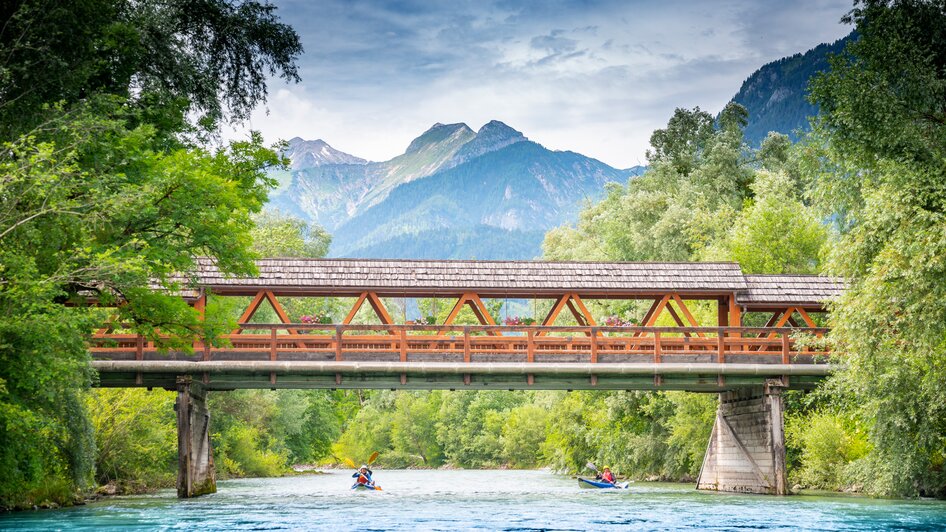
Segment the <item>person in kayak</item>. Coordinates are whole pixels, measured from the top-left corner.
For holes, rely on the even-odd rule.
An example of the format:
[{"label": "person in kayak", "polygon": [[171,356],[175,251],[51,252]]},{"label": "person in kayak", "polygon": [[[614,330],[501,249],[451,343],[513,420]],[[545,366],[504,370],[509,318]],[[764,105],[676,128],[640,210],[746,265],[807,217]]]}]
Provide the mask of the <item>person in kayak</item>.
[{"label": "person in kayak", "polygon": [[604,466],[601,473],[596,476],[596,480],[598,480],[612,484],[616,483],[615,482],[615,478],[613,474],[608,466]]},{"label": "person in kayak", "polygon": [[366,464],[362,464],[358,471],[357,471],[351,476],[357,479],[355,484],[363,484],[369,487],[374,487],[374,482],[372,478],[372,472]]}]

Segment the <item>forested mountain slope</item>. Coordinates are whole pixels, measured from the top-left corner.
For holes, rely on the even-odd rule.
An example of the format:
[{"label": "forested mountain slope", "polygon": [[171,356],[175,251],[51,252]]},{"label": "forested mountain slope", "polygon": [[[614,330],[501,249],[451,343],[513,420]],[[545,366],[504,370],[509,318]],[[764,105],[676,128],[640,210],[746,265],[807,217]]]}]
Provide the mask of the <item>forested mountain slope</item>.
[{"label": "forested mountain slope", "polygon": [[796,131],[808,131],[808,117],[817,114],[818,109],[807,100],[809,80],[816,74],[828,68],[827,58],[829,54],[839,54],[853,37],[854,33],[831,44],[821,44],[804,53],[798,53],[764,65],[746,80],[732,100],[746,107],[749,112],[749,121],[745,130],[746,142],[753,147],[758,147],[770,130],[789,135],[794,142],[798,138]]}]

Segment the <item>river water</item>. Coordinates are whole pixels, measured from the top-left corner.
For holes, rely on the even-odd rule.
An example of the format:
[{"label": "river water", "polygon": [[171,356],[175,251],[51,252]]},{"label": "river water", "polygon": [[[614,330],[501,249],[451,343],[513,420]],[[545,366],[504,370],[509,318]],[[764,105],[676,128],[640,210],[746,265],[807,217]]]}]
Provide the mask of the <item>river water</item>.
[{"label": "river water", "polygon": [[152,495],[111,498],[80,507],[0,515],[0,530],[355,530],[443,530],[466,529],[493,530],[740,530],[752,529],[789,530],[946,530],[946,502],[877,500],[858,497],[800,495],[788,497],[753,496],[696,492],[692,485],[636,483],[628,491],[579,489],[576,480],[542,471],[377,471],[375,477],[383,492],[352,492],[350,474],[342,471],[277,479],[247,479],[218,482],[219,493],[191,500],[178,500],[170,489]]}]

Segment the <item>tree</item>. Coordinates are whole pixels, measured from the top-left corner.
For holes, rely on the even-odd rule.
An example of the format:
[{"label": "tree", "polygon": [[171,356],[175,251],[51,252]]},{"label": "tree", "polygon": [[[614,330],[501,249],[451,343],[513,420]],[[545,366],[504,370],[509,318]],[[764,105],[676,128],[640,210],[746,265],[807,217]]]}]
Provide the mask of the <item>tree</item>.
[{"label": "tree", "polygon": [[743,142],[742,131],[746,122],[746,110],[732,102],[722,111],[718,120],[719,127],[714,129],[712,116],[696,108],[692,111],[678,109],[670,120],[666,129],[656,131],[652,137],[653,150],[648,152],[650,168],[643,176],[632,178],[625,187],[610,185],[605,198],[598,203],[588,206],[580,212],[577,227],[566,226],[550,230],[543,243],[544,258],[555,260],[576,260],[681,261],[688,260],[709,241],[724,233],[733,214],[751,194],[754,161]]},{"label": "tree", "polygon": [[[298,36],[289,26],[279,22],[274,5],[254,0],[175,0],[138,2],[129,0],[89,0],[70,2],[47,0],[16,0],[2,4],[0,13],[0,102],[0,139],[7,140],[34,127],[45,115],[48,104],[60,102],[70,105],[96,94],[112,94],[144,108],[158,108],[183,103],[189,112],[201,115],[203,125],[212,128],[229,113],[233,119],[242,119],[266,97],[266,75],[278,76],[288,81],[299,81],[295,62],[302,51]],[[142,118],[160,129],[177,130],[182,126],[179,117],[155,115]]]},{"label": "tree", "polygon": [[392,418],[392,441],[395,451],[407,456],[418,456],[421,460],[421,465],[435,467],[442,464],[443,452],[437,438],[437,416],[440,410],[441,396],[440,392],[415,393],[401,392],[395,400],[395,411]]},{"label": "tree", "polygon": [[[93,458],[92,431],[81,395],[93,378],[88,365],[87,340],[108,315],[85,305],[90,301],[116,308],[113,318],[152,338],[158,329],[176,338],[169,343],[187,347],[196,336],[212,337],[223,329],[219,323],[204,321],[174,293],[189,283],[177,275],[192,269],[196,255],[212,256],[223,270],[233,273],[254,272],[250,242],[251,214],[260,210],[273,183],[265,169],[283,161],[256,136],[221,147],[212,147],[204,138],[225,115],[240,119],[265,98],[265,75],[278,73],[295,80],[294,60],[301,49],[294,31],[276,20],[273,7],[250,1],[237,3],[222,0],[151,2],[96,0],[63,3],[37,0],[4,3],[0,11],[0,192],[0,428],[0,506],[29,504],[38,497],[52,497],[64,502],[90,481]],[[193,115],[204,116],[198,125],[187,121]],[[62,486],[49,495],[49,485]]]},{"label": "tree", "polygon": [[162,390],[147,391],[142,389],[99,389],[90,393],[87,398],[92,421],[96,434],[96,480],[101,483],[115,482],[120,489],[133,491],[139,487],[173,487],[175,480],[177,431],[173,413],[175,393]]},{"label": "tree", "polygon": [[535,467],[540,463],[541,453],[541,445],[545,441],[549,420],[549,414],[548,410],[538,405],[528,403],[510,410],[502,429],[503,454],[510,464],[516,467]]},{"label": "tree", "polygon": [[739,214],[729,231],[700,254],[700,258],[706,260],[731,260],[739,263],[743,272],[772,274],[791,273],[812,274],[820,271],[820,255],[828,240],[828,228],[821,223],[813,209],[802,202],[791,178],[782,172],[774,173],[760,170],[753,185],[755,197]]},{"label": "tree", "polygon": [[252,233],[254,251],[261,257],[307,257],[320,258],[326,255],[331,242],[331,235],[323,228],[317,224],[310,224],[301,219],[285,214],[277,210],[268,209],[254,216],[254,226]]},{"label": "tree", "polygon": [[827,272],[847,278],[846,292],[832,305],[832,335],[847,369],[836,377],[835,386],[849,394],[862,423],[870,428],[871,449],[864,476],[868,489],[878,493],[946,495],[946,400],[941,383],[946,382],[946,260],[946,103],[946,3],[925,1],[860,1],[844,20],[855,25],[860,38],[848,45],[844,53],[831,59],[831,70],[817,77],[811,84],[812,101],[822,108],[808,146],[808,169],[816,186],[814,194],[818,204],[836,223],[842,237],[828,260]]}]

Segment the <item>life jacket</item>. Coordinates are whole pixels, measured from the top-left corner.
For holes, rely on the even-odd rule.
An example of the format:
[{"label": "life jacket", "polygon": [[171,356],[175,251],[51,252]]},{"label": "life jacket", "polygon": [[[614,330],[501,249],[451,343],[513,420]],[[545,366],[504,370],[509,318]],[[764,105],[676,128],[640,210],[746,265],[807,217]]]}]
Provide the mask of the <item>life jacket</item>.
[{"label": "life jacket", "polygon": [[612,483],[612,485],[615,481],[615,479],[613,473],[609,471],[602,473],[601,479],[606,482]]}]

